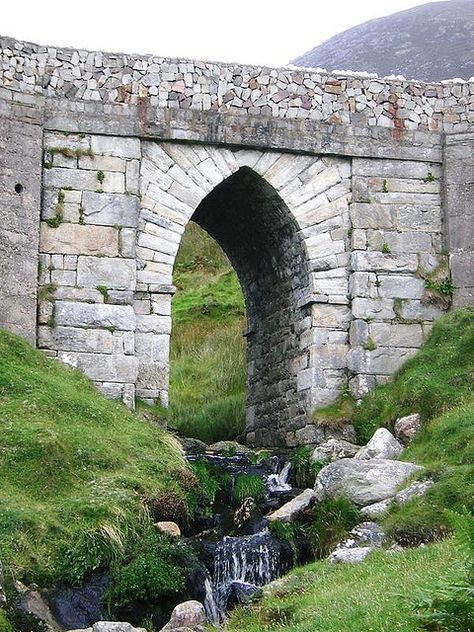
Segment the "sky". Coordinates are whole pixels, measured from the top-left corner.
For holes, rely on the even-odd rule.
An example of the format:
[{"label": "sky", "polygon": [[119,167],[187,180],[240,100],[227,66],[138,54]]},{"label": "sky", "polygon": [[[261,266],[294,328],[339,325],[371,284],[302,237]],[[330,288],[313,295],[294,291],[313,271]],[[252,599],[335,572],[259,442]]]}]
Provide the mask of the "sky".
[{"label": "sky", "polygon": [[282,66],[335,34],[368,20],[423,4],[427,0],[340,0],[331,2],[319,0],[235,0],[231,2],[223,0],[82,0],[75,2],[64,0],[23,0],[17,4],[2,0],[0,35],[47,45],[66,46],[111,52],[150,53],[167,57],[180,57],[210,61],[234,62],[259,65]]}]

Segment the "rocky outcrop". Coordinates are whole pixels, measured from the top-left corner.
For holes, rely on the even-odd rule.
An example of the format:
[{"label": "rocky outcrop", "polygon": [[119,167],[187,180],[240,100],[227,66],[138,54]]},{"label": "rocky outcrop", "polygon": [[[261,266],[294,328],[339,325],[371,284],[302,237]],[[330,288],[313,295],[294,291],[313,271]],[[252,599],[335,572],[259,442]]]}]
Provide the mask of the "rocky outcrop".
[{"label": "rocky outcrop", "polygon": [[288,522],[294,521],[299,514],[307,508],[308,508],[315,498],[315,494],[314,490],[308,488],[300,494],[269,515],[267,519],[271,522],[277,521]]},{"label": "rocky outcrop", "polygon": [[168,623],[162,628],[161,632],[182,631],[186,630],[198,632],[203,629],[202,626],[206,621],[206,617],[204,607],[200,602],[194,600],[190,600],[177,605],[174,609]]},{"label": "rocky outcrop", "polygon": [[346,497],[357,505],[362,507],[376,503],[392,497],[396,494],[400,486],[412,476],[421,471],[422,467],[414,464],[384,459],[371,459],[366,461],[357,459],[341,459],[326,466],[319,472],[315,485],[315,492],[318,500],[342,496]]},{"label": "rocky outcrop", "polygon": [[364,447],[356,454],[355,458],[362,460],[375,459],[373,458],[384,459],[397,459],[403,450],[403,446],[392,434],[388,429],[381,427],[374,434],[365,447]]}]

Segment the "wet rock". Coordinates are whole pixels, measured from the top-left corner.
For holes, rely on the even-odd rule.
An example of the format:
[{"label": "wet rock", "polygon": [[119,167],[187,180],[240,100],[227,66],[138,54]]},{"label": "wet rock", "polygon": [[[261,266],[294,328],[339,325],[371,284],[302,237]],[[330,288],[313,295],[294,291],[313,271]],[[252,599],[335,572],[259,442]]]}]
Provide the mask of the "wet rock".
[{"label": "wet rock", "polygon": [[415,464],[384,459],[359,460],[355,459],[341,459],[324,467],[318,474],[315,485],[316,499],[335,498],[343,495],[356,504],[363,507],[390,498],[396,494],[398,489],[405,481],[423,468]]},{"label": "wet rock", "polygon": [[407,444],[413,440],[419,429],[421,425],[420,415],[417,413],[402,417],[396,420],[394,428],[397,437],[402,443]]},{"label": "wet rock", "polygon": [[242,604],[247,603],[254,597],[261,592],[261,588],[251,583],[238,581],[234,581],[229,588],[229,594],[227,600],[227,607],[230,608]]},{"label": "wet rock", "polygon": [[6,603],[6,598],[4,586],[4,580],[3,567],[1,561],[0,562],[0,607],[4,606]]},{"label": "wet rock", "polygon": [[50,607],[54,617],[61,626],[63,628],[67,630],[79,628],[84,629],[92,625],[96,622],[106,618],[106,611],[103,605],[103,599],[108,583],[108,579],[106,575],[98,573],[94,573],[82,585],[76,586],[68,586],[60,587],[48,592],[47,596]]},{"label": "wet rock", "polygon": [[396,504],[403,504],[407,502],[411,499],[415,497],[422,497],[434,484],[434,480],[429,479],[425,481],[415,481],[407,487],[396,494],[395,499]]},{"label": "wet rock", "polygon": [[39,620],[43,622],[48,630],[55,632],[61,629],[61,628],[55,619],[47,603],[39,591],[35,586],[27,587],[18,581],[14,581],[14,586],[20,600],[19,603],[19,608]]},{"label": "wet rock", "polygon": [[164,534],[170,535],[172,537],[181,537],[181,531],[179,527],[175,522],[169,521],[160,521],[155,523],[154,524],[155,528],[160,532]]},{"label": "wet rock", "polygon": [[356,455],[355,458],[363,460],[378,458],[379,459],[397,459],[403,450],[403,446],[392,434],[387,428],[379,428],[374,434],[366,446],[361,449]]},{"label": "wet rock", "polygon": [[269,521],[276,521],[291,522],[312,503],[315,497],[315,493],[314,490],[308,488],[300,494],[269,515],[268,518]]},{"label": "wet rock", "polygon": [[353,458],[361,448],[361,447],[343,439],[330,438],[326,442],[315,448],[311,457],[311,461],[321,461],[332,462],[344,458]]},{"label": "wet rock", "polygon": [[209,448],[209,446],[201,440],[193,438],[186,438],[180,438],[180,443],[181,443],[186,454],[204,454]]},{"label": "wet rock", "polygon": [[209,446],[209,450],[218,454],[228,455],[245,454],[251,453],[253,451],[251,449],[235,441],[220,441]]},{"label": "wet rock", "polygon": [[362,507],[360,511],[361,515],[365,518],[376,519],[386,514],[390,507],[394,499],[390,498],[385,500]]},{"label": "wet rock", "polygon": [[368,546],[366,547],[346,548],[336,549],[328,558],[331,563],[359,563],[365,560],[372,551],[374,550],[373,547]]},{"label": "wet rock", "polygon": [[92,627],[73,630],[70,632],[148,632],[143,628],[134,628],[131,624],[124,622],[117,622],[102,621],[95,623]]},{"label": "wet rock", "polygon": [[203,604],[194,600],[190,600],[177,605],[174,609],[168,623],[162,628],[161,632],[176,631],[185,628],[195,629],[205,623],[206,619],[205,610]]}]

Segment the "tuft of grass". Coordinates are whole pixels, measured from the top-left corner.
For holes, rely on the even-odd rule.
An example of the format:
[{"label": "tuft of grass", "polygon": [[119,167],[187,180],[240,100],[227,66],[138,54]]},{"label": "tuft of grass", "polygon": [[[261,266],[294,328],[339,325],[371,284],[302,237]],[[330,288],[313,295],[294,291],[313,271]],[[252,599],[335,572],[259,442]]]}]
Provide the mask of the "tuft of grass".
[{"label": "tuft of grass", "polygon": [[319,503],[312,509],[310,522],[307,527],[308,540],[313,550],[315,557],[319,558],[327,556],[334,548],[337,543],[347,536],[350,530],[361,521],[359,510],[353,503],[344,497],[333,499],[328,499]]},{"label": "tuft of grass", "polygon": [[65,579],[78,582],[89,571],[126,557],[129,546],[137,539],[150,520],[142,499],[170,489],[181,497],[185,496],[179,474],[185,467],[177,442],[162,429],[130,412],[121,404],[105,399],[83,374],[46,357],[23,340],[5,331],[0,331],[0,480],[0,548],[4,565],[13,576],[27,583],[35,582],[44,587]]},{"label": "tuft of grass", "polygon": [[247,474],[241,474],[236,477],[234,484],[233,495],[234,500],[238,503],[241,503],[249,498],[256,502],[260,501],[264,498],[265,492],[265,485],[261,477],[257,475]]}]

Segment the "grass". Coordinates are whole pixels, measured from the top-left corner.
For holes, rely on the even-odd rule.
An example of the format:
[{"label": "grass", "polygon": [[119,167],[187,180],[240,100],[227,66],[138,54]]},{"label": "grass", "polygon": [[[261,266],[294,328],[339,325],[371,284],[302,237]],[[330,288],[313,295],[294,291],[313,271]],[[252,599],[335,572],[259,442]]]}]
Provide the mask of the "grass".
[{"label": "grass", "polygon": [[170,383],[170,407],[168,415],[170,425],[182,435],[198,438],[209,443],[221,440],[232,440],[244,431],[245,421],[246,354],[243,333],[245,326],[245,310],[243,297],[237,277],[219,246],[197,225],[190,223],[183,237],[176,263],[174,281],[178,289],[173,301],[173,330],[171,342]]},{"label": "grass", "polygon": [[0,554],[8,575],[26,582],[35,582],[44,587],[59,580],[80,581],[88,571],[126,556],[128,547],[138,539],[150,520],[146,499],[165,490],[184,496],[179,480],[185,466],[175,441],[168,433],[127,410],[123,405],[105,399],[81,373],[46,357],[16,336],[0,331],[0,488]]},{"label": "grass", "polygon": [[464,563],[459,560],[456,548],[450,540],[422,549],[409,549],[399,553],[389,554],[381,552],[373,553],[363,564],[349,565],[334,565],[322,560],[293,571],[274,592],[255,605],[241,608],[234,611],[226,628],[226,632],[264,632],[277,630],[281,632],[395,632],[417,632],[421,629],[415,614],[415,598],[421,587],[439,581],[453,582],[460,581],[465,573]]}]

